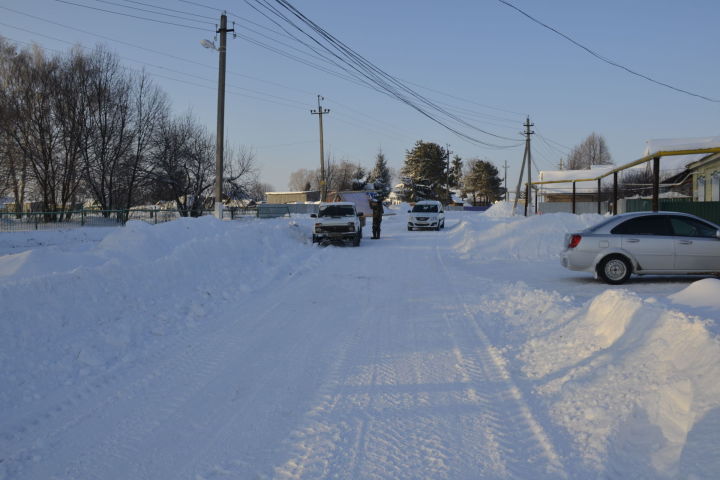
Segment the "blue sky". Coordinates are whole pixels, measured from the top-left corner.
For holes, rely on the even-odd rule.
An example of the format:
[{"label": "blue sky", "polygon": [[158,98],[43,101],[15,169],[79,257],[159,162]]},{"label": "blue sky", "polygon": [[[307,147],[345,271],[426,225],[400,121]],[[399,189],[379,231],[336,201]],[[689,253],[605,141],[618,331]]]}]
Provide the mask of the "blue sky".
[{"label": "blue sky", "polygon": [[[720,103],[705,101],[652,83],[598,60],[571,43],[496,0],[420,1],[402,0],[386,1],[294,0],[293,6],[367,59],[482,130],[518,140],[527,114],[535,125],[532,157],[538,170],[554,169],[571,148],[593,132],[604,135],[617,165],[641,157],[647,139],[720,135]],[[317,106],[316,94],[322,94],[331,113],[325,119],[325,149],[336,161],[349,160],[371,168],[380,147],[392,168],[402,167],[405,151],[420,139],[445,145],[465,159],[477,157],[492,161],[502,171],[504,161],[509,162],[508,185],[515,188],[524,148],[494,149],[471,143],[427,119],[409,107],[376,92],[237,38],[229,40],[227,69],[226,140],[254,149],[262,180],[278,190],[286,190],[290,173],[302,168],[313,169],[319,167],[318,120],[309,111]],[[191,29],[110,14],[52,0],[3,0],[0,6],[0,34],[16,42],[33,42],[52,50],[68,50],[73,42],[89,47],[104,42],[129,68],[145,68],[169,95],[176,113],[191,111],[213,131],[215,127],[217,53],[200,47],[200,39],[212,38],[221,9],[226,9],[238,32],[298,56],[277,40],[302,48],[266,28],[277,29],[243,1],[120,0],[70,0],[79,4],[200,27]],[[716,22],[720,9],[717,0],[661,1],[547,1],[511,0],[514,5],[607,58],[657,80],[720,100],[720,69]],[[141,3],[188,12],[204,24],[141,12]],[[492,143],[496,138],[473,132],[480,139]]]}]

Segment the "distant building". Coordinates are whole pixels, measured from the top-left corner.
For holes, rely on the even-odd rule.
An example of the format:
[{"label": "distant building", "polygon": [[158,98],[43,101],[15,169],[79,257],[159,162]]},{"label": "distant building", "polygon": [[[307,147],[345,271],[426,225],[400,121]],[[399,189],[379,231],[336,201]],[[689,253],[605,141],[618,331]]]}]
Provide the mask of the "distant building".
[{"label": "distant building", "polygon": [[266,203],[273,204],[303,203],[310,202],[320,202],[320,191],[302,191],[300,192],[266,192]]}]

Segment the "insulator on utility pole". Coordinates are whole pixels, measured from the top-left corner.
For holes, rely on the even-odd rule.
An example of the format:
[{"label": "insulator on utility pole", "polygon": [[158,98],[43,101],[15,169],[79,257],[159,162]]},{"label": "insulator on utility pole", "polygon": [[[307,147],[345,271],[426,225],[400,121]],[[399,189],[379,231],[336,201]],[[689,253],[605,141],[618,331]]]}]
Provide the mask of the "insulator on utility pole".
[{"label": "insulator on utility pole", "polygon": [[327,189],[325,165],[324,154],[323,125],[323,115],[329,114],[330,110],[322,107],[320,102],[325,99],[320,95],[317,95],[318,101],[318,110],[311,110],[311,114],[315,114],[319,116],[319,125],[320,147],[320,164],[321,168],[320,179],[320,201],[325,202],[327,198]]}]

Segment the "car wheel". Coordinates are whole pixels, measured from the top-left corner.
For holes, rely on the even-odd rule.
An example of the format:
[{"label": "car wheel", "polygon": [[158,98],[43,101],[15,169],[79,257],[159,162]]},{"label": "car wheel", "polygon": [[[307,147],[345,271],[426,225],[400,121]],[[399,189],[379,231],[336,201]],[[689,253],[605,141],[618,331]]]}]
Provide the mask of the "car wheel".
[{"label": "car wheel", "polygon": [[318,243],[318,238],[317,236],[313,234],[312,237],[312,243]]},{"label": "car wheel", "polygon": [[358,232],[353,241],[353,246],[359,246],[361,241],[362,236],[362,232]]},{"label": "car wheel", "polygon": [[412,227],[407,227],[408,232],[409,231],[412,231]]},{"label": "car wheel", "polygon": [[443,229],[445,228],[445,224],[444,219],[441,224],[441,228]]},{"label": "car wheel", "polygon": [[598,274],[605,283],[616,285],[621,284],[628,280],[632,273],[632,266],[630,262],[626,257],[619,255],[609,255],[600,262],[598,266]]}]

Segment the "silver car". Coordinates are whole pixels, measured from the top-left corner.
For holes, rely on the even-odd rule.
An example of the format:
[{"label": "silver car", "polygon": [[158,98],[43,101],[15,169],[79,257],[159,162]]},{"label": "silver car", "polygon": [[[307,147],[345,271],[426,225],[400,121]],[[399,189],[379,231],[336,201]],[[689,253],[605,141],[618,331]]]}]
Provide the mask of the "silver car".
[{"label": "silver car", "polygon": [[679,274],[720,275],[720,226],[689,214],[674,212],[637,212],[615,216],[581,232],[565,235],[562,265],[571,270],[591,272],[609,284],[622,284],[633,274]]}]

